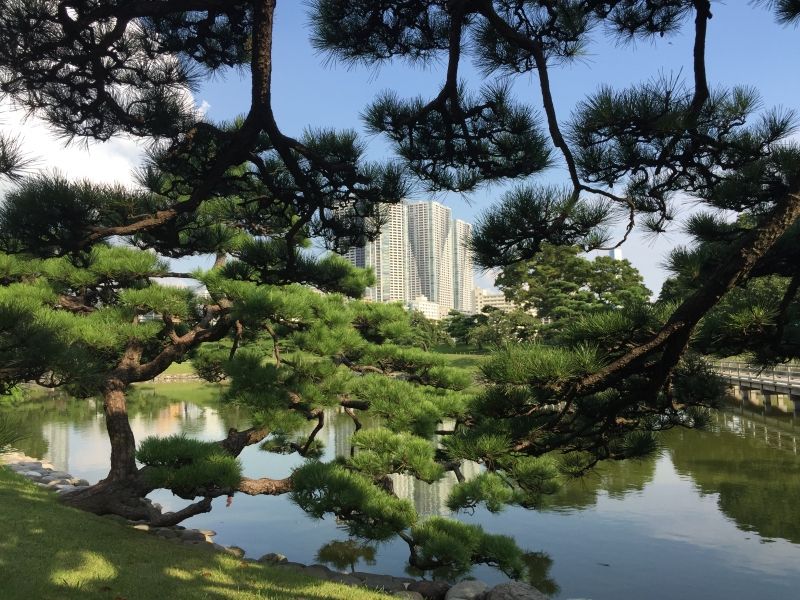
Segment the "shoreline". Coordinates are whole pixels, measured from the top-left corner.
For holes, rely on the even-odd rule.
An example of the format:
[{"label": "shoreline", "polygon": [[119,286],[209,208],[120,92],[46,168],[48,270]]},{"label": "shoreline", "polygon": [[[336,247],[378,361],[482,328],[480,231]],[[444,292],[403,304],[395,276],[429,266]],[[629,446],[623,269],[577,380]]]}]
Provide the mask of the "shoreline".
[{"label": "shoreline", "polygon": [[[215,531],[188,528],[178,525],[171,527],[151,527],[147,523],[131,521],[117,515],[107,515],[103,518],[173,543],[207,549],[232,555],[243,560],[291,570],[310,577],[341,584],[386,592],[410,600],[547,600],[547,597],[531,586],[521,582],[510,582],[491,587],[479,580],[466,579],[453,584],[437,580],[423,580],[364,572],[339,572],[321,564],[309,564],[289,561],[286,556],[274,552],[266,554],[257,559],[247,558],[245,550],[236,546],[224,546],[213,541]],[[49,462],[28,456],[20,452],[12,451],[0,455],[0,466],[26,478],[40,488],[59,494],[86,488],[92,485],[87,480],[77,478],[64,471],[59,471]]]}]

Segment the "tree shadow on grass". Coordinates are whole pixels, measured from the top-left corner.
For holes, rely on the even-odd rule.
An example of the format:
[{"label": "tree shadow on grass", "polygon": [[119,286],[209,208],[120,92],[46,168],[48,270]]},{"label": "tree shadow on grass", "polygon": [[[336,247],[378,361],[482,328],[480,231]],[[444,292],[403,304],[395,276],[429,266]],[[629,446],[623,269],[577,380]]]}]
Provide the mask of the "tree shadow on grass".
[{"label": "tree shadow on grass", "polygon": [[59,505],[56,499],[20,477],[0,469],[0,599],[5,600],[162,600],[243,600],[271,598],[278,600],[316,599],[337,599],[370,600],[387,597],[375,593],[306,578],[288,569],[261,565],[199,547],[190,547],[166,541],[111,521]]}]

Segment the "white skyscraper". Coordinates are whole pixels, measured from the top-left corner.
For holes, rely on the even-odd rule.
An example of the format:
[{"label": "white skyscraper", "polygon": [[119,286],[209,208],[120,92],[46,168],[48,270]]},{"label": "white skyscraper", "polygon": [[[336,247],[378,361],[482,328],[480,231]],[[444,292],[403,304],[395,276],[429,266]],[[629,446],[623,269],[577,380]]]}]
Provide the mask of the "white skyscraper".
[{"label": "white skyscraper", "polygon": [[453,226],[454,290],[454,309],[469,314],[474,313],[474,281],[472,252],[468,245],[472,234],[472,225],[462,220],[455,220]]},{"label": "white skyscraper", "polygon": [[385,221],[382,227],[380,236],[362,248],[353,248],[345,255],[355,266],[374,269],[376,279],[376,285],[367,289],[365,297],[378,302],[390,302],[395,301],[406,303],[410,302],[409,267],[409,248],[407,206],[403,203],[384,205]]},{"label": "white skyscraper", "polygon": [[344,256],[356,266],[374,269],[377,285],[366,290],[365,298],[379,302],[401,302],[433,319],[443,318],[453,309],[467,313],[475,312],[472,254],[468,246],[473,227],[464,221],[452,219],[451,209],[437,202],[413,202],[385,206],[385,222],[377,239],[363,247],[350,249]]},{"label": "white skyscraper", "polygon": [[414,299],[421,295],[438,304],[442,317],[454,308],[454,227],[450,209],[437,202],[418,202],[408,204],[409,239],[411,267],[411,298]]}]

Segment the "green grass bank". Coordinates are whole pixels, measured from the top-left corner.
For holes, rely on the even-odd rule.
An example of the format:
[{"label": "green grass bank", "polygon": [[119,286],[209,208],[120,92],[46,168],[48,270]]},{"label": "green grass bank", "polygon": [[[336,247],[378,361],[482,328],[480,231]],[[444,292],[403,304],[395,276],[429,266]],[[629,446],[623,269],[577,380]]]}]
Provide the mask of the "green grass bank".
[{"label": "green grass bank", "polygon": [[206,549],[176,545],[99,517],[62,506],[52,493],[42,490],[23,478],[0,467],[0,599],[5,600],[234,600],[274,599],[279,600],[372,600],[387,599],[386,595],[309,578],[286,569],[270,567]]}]

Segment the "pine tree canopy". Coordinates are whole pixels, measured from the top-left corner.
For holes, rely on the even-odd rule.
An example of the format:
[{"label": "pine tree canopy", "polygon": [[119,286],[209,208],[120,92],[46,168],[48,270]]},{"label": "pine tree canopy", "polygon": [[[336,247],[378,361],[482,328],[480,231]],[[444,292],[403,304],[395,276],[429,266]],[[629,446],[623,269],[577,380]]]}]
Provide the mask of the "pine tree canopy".
[{"label": "pine tree canopy", "polygon": [[580,257],[578,247],[543,245],[540,253],[533,258],[506,267],[497,278],[496,284],[505,294],[507,299],[526,310],[535,310],[538,317],[549,320],[574,319],[587,313],[619,308],[631,307],[648,302],[650,293],[643,283],[641,275],[627,260],[616,260],[606,256],[599,256],[591,260]]},{"label": "pine tree canopy", "polygon": [[[359,133],[312,122],[301,136],[288,136],[273,112],[272,47],[276,1],[0,0],[0,93],[69,141],[106,140],[122,134],[147,141],[150,149],[131,187],[74,182],[51,168],[33,175],[16,139],[0,135],[0,177],[12,182],[0,205],[0,385],[5,392],[25,380],[102,398],[112,453],[108,478],[63,500],[84,509],[168,526],[210,509],[212,498],[233,493],[288,495],[314,518],[334,514],[355,537],[406,540],[412,566],[458,572],[483,562],[520,577],[530,563],[512,540],[456,520],[422,517],[392,489],[397,475],[433,482],[450,473],[459,481],[447,502],[451,510],[538,506],[566,478],[582,475],[602,460],[622,460],[653,452],[658,432],[673,427],[702,427],[724,391],[707,362],[693,353],[752,353],[765,363],[798,356],[800,161],[794,110],[762,108],[757,89],[713,86],[705,59],[713,15],[710,0],[315,0],[309,3],[310,41],[327,59],[355,67],[399,60],[426,67],[443,64],[441,89],[430,98],[412,90],[372,92],[363,109],[364,129],[389,141],[394,157],[373,162]],[[471,246],[481,268],[504,268],[506,282],[522,302],[567,320],[555,344],[517,337],[485,361],[477,378],[424,350],[438,339],[398,305],[369,304],[358,299],[375,278],[335,254],[314,252],[314,243],[339,252],[374,238],[387,218],[386,209],[415,190],[470,193],[492,184],[509,184],[507,194],[479,218]],[[208,380],[227,380],[225,396],[255,409],[253,425],[214,444],[179,438],[134,440],[124,396],[132,384],[151,379],[175,362],[189,359]],[[689,77],[660,75],[622,90],[606,84],[572,107],[556,107],[551,72],[579,57],[590,42],[605,35],[620,43],[667,38],[680,33],[693,37],[693,52],[675,70]],[[579,251],[619,247],[636,227],[662,233],[689,202],[702,209],[686,222],[697,243],[668,257],[674,276],[655,305],[642,301],[649,293],[623,263],[595,262],[603,277],[620,277],[621,289],[606,289],[576,256]],[[196,110],[191,93],[208,78],[235,68],[251,77],[250,107],[231,122],[216,122]],[[297,453],[306,461],[285,479],[243,477],[237,456],[255,443],[269,453]],[[355,429],[350,456],[324,463],[318,434],[333,409],[350,415]],[[751,9],[773,11],[780,26],[800,22],[797,0],[764,0]],[[144,499],[161,486],[192,502],[175,513],[162,514]],[[214,267],[191,273],[171,272],[167,258],[215,255]],[[207,297],[164,285],[163,277],[193,279],[205,286]],[[563,186],[542,185],[539,176],[554,165],[565,168]],[[515,79],[535,82],[536,98],[526,103],[513,90]],[[486,80],[476,88],[462,74],[465,61],[477,64]],[[481,475],[468,480],[461,471],[465,460],[480,464]],[[570,285],[559,293],[537,289],[542,269],[550,285]],[[512,334],[487,317],[488,333],[508,339]],[[554,277],[551,255],[563,262]]]}]

